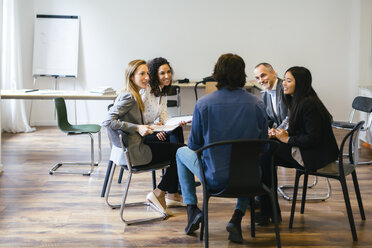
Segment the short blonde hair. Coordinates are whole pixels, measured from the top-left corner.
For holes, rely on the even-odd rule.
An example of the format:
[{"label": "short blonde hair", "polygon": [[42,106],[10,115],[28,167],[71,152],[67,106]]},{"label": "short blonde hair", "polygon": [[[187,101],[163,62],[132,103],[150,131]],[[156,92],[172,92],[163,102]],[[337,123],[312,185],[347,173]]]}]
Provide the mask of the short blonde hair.
[{"label": "short blonde hair", "polygon": [[138,59],[130,62],[128,64],[125,71],[125,79],[124,86],[122,91],[124,92],[128,92],[132,93],[137,103],[137,107],[142,111],[144,111],[144,104],[137,88],[136,84],[132,81],[132,77],[139,66],[144,65],[146,65],[146,61]]}]

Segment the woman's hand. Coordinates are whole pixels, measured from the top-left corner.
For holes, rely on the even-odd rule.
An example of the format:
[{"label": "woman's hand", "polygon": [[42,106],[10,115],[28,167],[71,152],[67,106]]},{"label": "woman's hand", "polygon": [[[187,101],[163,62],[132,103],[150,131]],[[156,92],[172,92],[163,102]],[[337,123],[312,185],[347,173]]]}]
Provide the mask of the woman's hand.
[{"label": "woman's hand", "polygon": [[164,141],[166,140],[166,135],[168,135],[164,132],[158,132],[156,135],[159,140]]},{"label": "woman's hand", "polygon": [[179,126],[185,126],[187,123],[184,121],[180,121],[179,124]]},{"label": "woman's hand", "polygon": [[152,129],[153,130],[149,125],[138,125],[136,130],[141,136],[145,136],[149,134],[152,134],[153,133]]},{"label": "woman's hand", "polygon": [[284,143],[288,143],[289,137],[288,132],[282,129],[278,128],[275,131],[275,137],[279,140]]}]

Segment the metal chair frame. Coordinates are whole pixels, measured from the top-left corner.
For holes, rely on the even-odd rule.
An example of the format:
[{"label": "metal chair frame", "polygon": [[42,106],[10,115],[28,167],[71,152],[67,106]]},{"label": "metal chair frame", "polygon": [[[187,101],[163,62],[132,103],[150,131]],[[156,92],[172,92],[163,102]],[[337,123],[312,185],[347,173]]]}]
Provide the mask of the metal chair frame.
[{"label": "metal chair frame", "polygon": [[[316,201],[324,201],[330,198],[332,192],[332,188],[328,178],[325,178],[327,188],[327,192],[323,195],[317,195],[313,194],[312,196],[308,197],[307,196],[307,200]],[[284,199],[290,201],[292,200],[292,197],[291,197],[287,194],[286,189],[294,189],[294,185],[281,185],[277,187],[277,190]],[[310,189],[314,188],[317,185],[318,181],[318,177],[316,176],[314,176],[314,180],[312,184],[306,187],[309,189]],[[301,198],[296,199],[299,201],[303,199]],[[302,186],[299,186],[299,188],[302,188]]]},{"label": "metal chair frame", "polygon": [[[98,137],[98,143],[99,157],[98,161],[95,161],[94,143],[94,139],[93,132],[86,132],[78,129],[81,127],[92,126],[88,124],[86,125],[72,125],[68,122],[66,109],[65,102],[63,98],[56,98],[54,100],[56,107],[57,112],[58,126],[62,132],[66,132],[68,136],[73,135],[80,135],[84,134],[89,135],[91,143],[90,148],[91,152],[91,156],[90,162],[59,162],[52,167],[49,171],[49,174],[81,174],[86,176],[90,176],[94,169],[94,166],[98,166],[98,165],[102,160],[101,137],[101,133],[100,129],[97,133]],[[58,170],[64,165],[84,165],[82,166],[90,165],[89,171],[83,170]],[[64,120],[58,119],[63,115],[65,115],[66,119],[65,118],[66,124],[70,126],[73,131],[65,129],[59,123]],[[59,105],[60,103],[61,109],[56,105]]]},{"label": "metal chair frame", "polygon": [[[105,203],[113,209],[120,208],[120,218],[126,225],[136,224],[166,219],[167,215],[159,210],[154,206],[150,203],[145,201],[130,203],[126,203],[127,198],[129,190],[131,180],[133,175],[148,172],[152,172],[163,169],[169,167],[170,161],[163,161],[165,162],[136,166],[132,166],[130,156],[128,150],[128,146],[126,138],[125,139],[126,134],[120,130],[116,130],[118,137],[120,141],[120,145],[122,149],[126,159],[127,165],[120,165],[120,167],[128,171],[128,175],[122,199],[121,204],[114,204],[109,202],[110,192],[111,186],[117,164],[110,160],[112,165],[104,196],[105,196]],[[155,211],[161,214],[161,216],[157,217],[137,219],[133,220],[129,220],[125,219],[124,214],[124,210],[129,207],[133,207],[136,206],[146,206],[150,207]],[[111,136],[112,145],[117,145],[117,141]],[[108,131],[115,132],[115,131],[108,128]]]}]

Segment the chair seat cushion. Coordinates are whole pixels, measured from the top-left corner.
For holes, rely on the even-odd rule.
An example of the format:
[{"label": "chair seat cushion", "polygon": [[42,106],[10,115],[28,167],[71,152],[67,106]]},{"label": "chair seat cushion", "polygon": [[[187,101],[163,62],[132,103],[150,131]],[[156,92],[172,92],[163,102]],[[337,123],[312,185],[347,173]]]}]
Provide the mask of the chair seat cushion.
[{"label": "chair seat cushion", "polygon": [[84,124],[82,125],[72,125],[69,127],[64,128],[62,131],[65,132],[73,134],[86,133],[97,133],[100,131],[101,127],[100,125],[94,124]]},{"label": "chair seat cushion", "polygon": [[356,124],[357,123],[343,122],[334,121],[332,124],[333,127],[337,128],[350,129],[350,130],[353,129]]},{"label": "chair seat cushion", "polygon": [[[332,162],[326,166],[317,170],[316,172],[318,173],[337,176],[339,175],[339,166],[338,162]],[[350,174],[355,170],[355,166],[353,164],[347,163],[343,163],[343,167],[345,176],[346,176]]]},{"label": "chair seat cushion", "polygon": [[[135,172],[140,172],[153,171],[159,169],[161,169],[170,165],[170,161],[165,161],[156,163],[151,163],[144,165],[139,165],[132,167],[132,171]],[[127,170],[127,165],[121,165],[121,167]]]},{"label": "chair seat cushion", "polygon": [[167,107],[176,107],[177,105],[177,101],[175,100],[168,100],[167,103]]},{"label": "chair seat cushion", "polygon": [[[121,147],[118,147],[113,145],[111,149],[110,160],[117,165],[118,165],[124,168],[124,169],[128,169],[127,167],[127,163],[124,152],[123,151]],[[162,162],[156,163],[151,163],[144,165],[137,165],[132,167],[133,172],[144,171],[151,171],[157,169],[162,168],[170,164],[170,161],[166,161]]]}]

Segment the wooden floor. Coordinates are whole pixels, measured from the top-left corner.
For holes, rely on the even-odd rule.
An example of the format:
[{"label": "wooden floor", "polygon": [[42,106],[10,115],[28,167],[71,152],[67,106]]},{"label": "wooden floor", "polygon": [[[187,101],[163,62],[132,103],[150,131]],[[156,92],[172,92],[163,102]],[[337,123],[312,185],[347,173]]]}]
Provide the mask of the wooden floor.
[{"label": "wooden floor", "polygon": [[[104,199],[100,197],[101,189],[107,166],[109,147],[105,129],[103,135],[103,161],[90,177],[79,175],[48,175],[49,168],[58,161],[89,159],[89,136],[66,136],[54,127],[39,127],[35,133],[21,134],[2,134],[2,162],[4,166],[4,172],[0,177],[0,247],[203,247],[203,243],[199,241],[199,230],[194,237],[183,234],[187,219],[185,208],[172,209],[175,215],[164,221],[127,227],[119,218],[119,210],[114,210],[105,205]],[[288,229],[290,203],[280,196],[280,203],[283,219],[280,227],[282,247],[372,247],[372,165],[362,165],[357,168],[367,221],[361,221],[351,181],[348,182],[353,210],[359,241],[353,243],[340,186],[337,181],[332,181],[332,197],[324,202],[307,202],[304,216],[300,214],[297,207],[293,230]],[[256,238],[250,238],[249,215],[243,219],[244,244],[235,244],[228,241],[225,227],[231,216],[235,205],[235,200],[217,199],[210,200],[210,247],[276,247],[273,226],[256,228]],[[151,175],[140,175],[132,180],[133,194],[128,198],[143,200],[151,188]],[[294,172],[289,169],[279,168],[279,184],[293,184]],[[123,186],[115,183],[113,187],[115,199],[119,201]],[[130,217],[140,216],[142,213],[153,214],[140,209],[134,209],[129,212]],[[361,153],[363,158],[372,158],[371,152],[364,148]],[[317,186],[321,188],[325,186],[322,178]],[[197,192],[201,200],[200,186]]]}]

